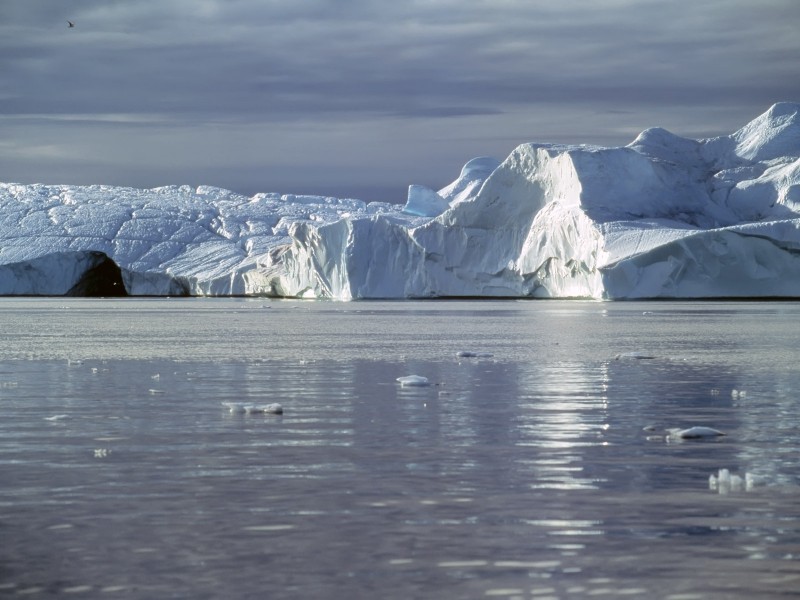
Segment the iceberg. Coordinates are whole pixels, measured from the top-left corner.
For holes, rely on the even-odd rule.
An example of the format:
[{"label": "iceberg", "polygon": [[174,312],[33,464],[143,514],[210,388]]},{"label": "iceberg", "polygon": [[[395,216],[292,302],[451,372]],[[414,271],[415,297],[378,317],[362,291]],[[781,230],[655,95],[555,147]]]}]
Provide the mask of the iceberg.
[{"label": "iceberg", "polygon": [[647,129],[627,146],[614,148],[536,143],[521,144],[503,161],[481,156],[468,162],[454,182],[439,190],[410,184],[406,206],[341,198],[267,193],[247,197],[215,187],[170,186],[146,190],[98,185],[82,186],[0,183],[0,295],[132,295],[253,296],[334,299],[479,297],[629,299],[662,298],[800,297],[800,103],[780,102],[733,134],[707,139],[686,139],[660,128]]}]

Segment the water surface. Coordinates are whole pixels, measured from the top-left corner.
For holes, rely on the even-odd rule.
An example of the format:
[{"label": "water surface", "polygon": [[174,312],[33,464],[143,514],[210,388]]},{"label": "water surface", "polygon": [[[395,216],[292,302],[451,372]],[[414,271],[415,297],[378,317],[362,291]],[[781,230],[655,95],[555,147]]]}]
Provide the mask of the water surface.
[{"label": "water surface", "polygon": [[[800,442],[797,359],[800,307],[797,303],[364,302],[352,303],[177,299],[171,300],[1,299],[0,318],[0,596],[146,598],[481,598],[578,598],[587,597],[718,598],[792,598],[800,587]],[[712,426],[728,434],[715,440],[677,442],[663,436],[663,427]],[[231,414],[222,402],[282,403],[283,416]],[[709,489],[709,476],[724,469],[755,482],[751,489]],[[409,373],[426,376],[431,386],[405,389],[394,380]],[[493,357],[458,359],[457,351],[489,352]]]}]

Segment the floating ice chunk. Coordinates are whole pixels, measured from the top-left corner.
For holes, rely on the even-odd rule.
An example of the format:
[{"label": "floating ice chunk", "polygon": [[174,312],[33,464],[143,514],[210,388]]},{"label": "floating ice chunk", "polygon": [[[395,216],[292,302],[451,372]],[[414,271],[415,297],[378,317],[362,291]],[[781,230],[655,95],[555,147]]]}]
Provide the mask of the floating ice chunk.
[{"label": "floating ice chunk", "polygon": [[229,409],[230,414],[244,414],[246,411],[246,405],[241,403],[226,402],[222,402],[222,405]]},{"label": "floating ice chunk", "polygon": [[283,414],[284,410],[282,405],[278,403],[274,403],[262,405],[228,402],[222,402],[222,405],[228,408],[231,414]]},{"label": "floating ice chunk", "polygon": [[712,473],[709,477],[709,489],[716,491],[720,494],[724,495],[732,492],[751,491],[760,480],[751,473],[746,473],[742,476],[736,474],[732,474],[729,470],[723,468],[718,471],[716,475]]},{"label": "floating ice chunk", "polygon": [[53,422],[62,420],[70,418],[69,417],[69,415],[65,414],[57,414],[49,417],[45,417],[45,420]]},{"label": "floating ice chunk", "polygon": [[762,485],[766,482],[764,478],[753,473],[746,472],[744,477],[745,485],[745,491],[751,491],[755,486]]},{"label": "floating ice chunk", "polygon": [[424,387],[430,385],[428,378],[422,376],[416,375],[408,375],[410,376],[398,377],[396,380],[400,383],[402,387]]},{"label": "floating ice chunk", "polygon": [[277,403],[271,403],[273,404],[261,405],[249,405],[245,407],[246,414],[283,414],[283,406]]},{"label": "floating ice chunk", "polygon": [[616,355],[615,360],[627,359],[638,360],[645,360],[653,359],[657,358],[653,355],[641,352],[624,352]]},{"label": "floating ice chunk", "polygon": [[456,353],[456,357],[461,358],[489,358],[493,357],[493,354],[489,352],[462,351],[461,351]]},{"label": "floating ice chunk", "polygon": [[666,439],[666,441],[676,441],[692,439],[711,439],[726,435],[725,433],[716,429],[704,426],[695,426],[683,429],[679,428],[671,428],[662,430],[653,425],[644,426],[643,431],[652,432],[663,432],[664,435],[648,436],[647,440],[656,441]]},{"label": "floating ice chunk", "polygon": [[726,435],[726,434],[718,430],[709,427],[701,426],[695,426],[685,429],[668,429],[668,439],[696,439],[713,438]]}]

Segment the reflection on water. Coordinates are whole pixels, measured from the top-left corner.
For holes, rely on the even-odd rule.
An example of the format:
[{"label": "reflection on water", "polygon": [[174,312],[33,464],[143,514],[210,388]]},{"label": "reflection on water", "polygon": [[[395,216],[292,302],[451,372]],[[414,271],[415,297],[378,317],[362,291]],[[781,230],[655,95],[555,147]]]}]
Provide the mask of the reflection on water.
[{"label": "reflection on water", "polygon": [[[200,598],[627,597],[688,598],[787,597],[800,588],[799,431],[796,424],[798,375],[787,366],[798,332],[796,304],[731,305],[548,303],[358,303],[146,302],[120,303],[35,301],[32,317],[21,300],[0,305],[4,345],[0,374],[0,595],[42,597]],[[756,486],[723,494],[709,488],[709,476],[722,469],[758,475]],[[720,439],[676,442],[663,435],[665,428],[710,425],[728,433]],[[284,415],[232,414],[222,402],[282,403]],[[429,378],[430,387],[400,387],[395,378],[413,373]],[[491,351],[490,359],[456,359],[458,350]],[[775,334],[768,349],[760,337],[764,330]],[[624,354],[640,351],[655,358],[639,359]],[[66,311],[72,316],[62,323],[52,316]]]}]

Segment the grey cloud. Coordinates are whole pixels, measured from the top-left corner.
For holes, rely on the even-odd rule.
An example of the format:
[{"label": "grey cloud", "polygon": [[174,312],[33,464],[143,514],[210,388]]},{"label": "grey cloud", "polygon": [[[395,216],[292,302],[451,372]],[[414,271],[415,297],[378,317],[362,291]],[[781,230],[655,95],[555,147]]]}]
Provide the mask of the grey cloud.
[{"label": "grey cloud", "polygon": [[[728,45],[743,43],[740,38],[714,40],[717,30],[703,28],[704,39],[694,40],[701,32],[690,23],[679,31],[685,37],[659,38],[651,23],[640,23],[623,11],[593,10],[584,3],[582,19],[563,20],[569,10],[549,15],[529,4],[509,3],[504,11],[483,3],[462,3],[461,10],[433,11],[428,4],[386,3],[385,14],[377,14],[380,3],[347,2],[334,11],[328,3],[253,3],[242,2],[216,3],[205,18],[193,15],[189,2],[144,3],[150,12],[118,3],[116,12],[104,4],[94,10],[101,15],[116,15],[118,21],[137,23],[138,34],[120,35],[54,51],[48,81],[79,84],[65,87],[60,103],[76,103],[68,109],[95,110],[95,103],[104,103],[101,110],[121,109],[194,111],[205,112],[245,111],[273,115],[298,111],[351,112],[367,110],[395,114],[399,109],[385,106],[427,97],[432,105],[409,114],[436,114],[436,107],[485,102],[484,111],[496,111],[504,103],[529,103],[544,95],[569,103],[586,89],[685,87],[699,90],[705,97],[712,82],[722,85],[745,70],[762,67],[738,55],[727,58]],[[553,32],[548,18],[561,25]],[[43,96],[33,100],[41,105],[49,99]],[[89,24],[99,19],[89,10]]]},{"label": "grey cloud", "polygon": [[[260,176],[251,152],[264,152],[264,160],[313,159],[297,182],[316,189],[330,182],[341,190],[342,181],[363,179],[365,170],[406,182],[420,172],[426,177],[467,159],[461,152],[506,151],[546,127],[552,141],[619,142],[640,122],[688,131],[721,132],[742,124],[778,100],[800,98],[800,39],[800,5],[794,0],[707,0],[703,2],[647,0],[563,0],[559,2],[456,0],[394,2],[299,0],[141,0],[137,2],[102,0],[28,0],[0,5],[0,117],[0,135],[35,135],[43,145],[63,145],[63,134],[86,135],[94,144],[129,142],[131,148],[144,148],[169,135],[174,139],[170,161],[203,164],[205,175],[213,171],[192,141],[201,132],[216,146],[228,148],[252,169],[213,169],[216,179],[249,181],[244,187],[257,187]],[[144,149],[125,155],[129,163],[103,166],[131,183],[153,180]],[[326,171],[323,152],[310,158],[296,140],[314,140],[366,164]],[[10,127],[8,118],[63,114],[87,117],[54,125],[41,118],[34,127]],[[379,138],[394,145],[392,157],[365,150]],[[0,149],[0,179],[16,179],[7,157]],[[294,148],[295,154],[275,154],[252,131],[269,137],[273,146]],[[136,125],[101,118],[94,115],[141,115]],[[49,180],[46,158],[24,170]],[[381,160],[405,165],[405,172],[383,167]],[[102,171],[96,162],[83,168],[93,176]],[[475,139],[467,145],[460,142],[466,129]],[[420,151],[436,143],[435,155],[425,156]],[[66,17],[76,21],[76,29],[66,30]],[[408,131],[418,132],[422,139],[405,139]],[[182,166],[175,177],[192,171]]]}]

